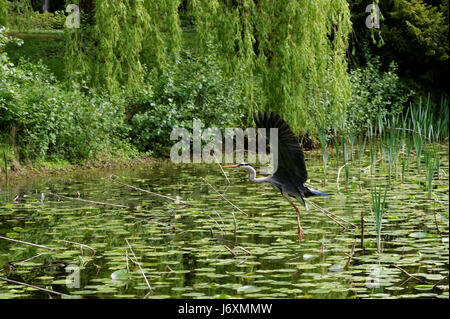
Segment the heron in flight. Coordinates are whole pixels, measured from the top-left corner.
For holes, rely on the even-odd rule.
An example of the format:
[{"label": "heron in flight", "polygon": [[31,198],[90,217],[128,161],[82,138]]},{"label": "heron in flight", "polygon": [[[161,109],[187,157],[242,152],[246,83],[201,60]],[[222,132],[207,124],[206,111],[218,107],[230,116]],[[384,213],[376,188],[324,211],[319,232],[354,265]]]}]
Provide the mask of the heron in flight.
[{"label": "heron in flight", "polygon": [[311,196],[327,196],[331,194],[321,192],[308,188],[304,184],[307,180],[307,172],[305,164],[303,150],[299,143],[297,138],[288,125],[279,115],[273,113],[267,114],[260,111],[258,114],[254,113],[254,121],[258,128],[265,128],[267,133],[272,128],[278,128],[278,164],[274,173],[266,177],[256,177],[256,171],[250,164],[244,163],[234,165],[222,166],[225,168],[239,168],[247,170],[249,174],[249,181],[256,183],[267,183],[279,189],[281,193],[295,209],[297,213],[298,233],[298,239],[300,243],[303,237],[303,230],[300,223],[300,211],[289,196],[293,196],[308,209],[308,206],[304,198]]}]

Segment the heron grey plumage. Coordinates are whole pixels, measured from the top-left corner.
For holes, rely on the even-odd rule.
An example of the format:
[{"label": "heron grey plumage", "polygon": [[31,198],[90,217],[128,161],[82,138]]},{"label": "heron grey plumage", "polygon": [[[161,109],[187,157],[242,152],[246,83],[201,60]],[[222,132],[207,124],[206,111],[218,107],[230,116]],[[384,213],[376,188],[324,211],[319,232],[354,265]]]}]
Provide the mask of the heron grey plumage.
[{"label": "heron grey plumage", "polygon": [[269,114],[260,112],[254,115],[254,119],[255,123],[258,128],[265,128],[267,133],[272,128],[278,128],[278,161],[274,174],[264,177],[256,177],[256,171],[253,166],[247,163],[243,163],[234,165],[222,166],[225,168],[241,168],[247,170],[249,174],[249,181],[256,183],[267,183],[279,189],[281,193],[290,203],[295,209],[297,213],[298,231],[298,239],[300,243],[304,234],[300,222],[300,214],[299,210],[289,196],[294,197],[308,209],[307,203],[303,199],[310,196],[327,196],[331,194],[321,192],[311,189],[304,185],[308,177],[302,148],[296,136],[292,131],[288,124],[277,114],[271,113]]}]

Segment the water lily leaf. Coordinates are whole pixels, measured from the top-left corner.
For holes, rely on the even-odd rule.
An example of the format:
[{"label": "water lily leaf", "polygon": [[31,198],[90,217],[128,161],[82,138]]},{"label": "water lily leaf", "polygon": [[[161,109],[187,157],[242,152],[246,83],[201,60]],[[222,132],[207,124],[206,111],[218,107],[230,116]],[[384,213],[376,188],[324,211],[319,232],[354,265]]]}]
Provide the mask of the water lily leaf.
[{"label": "water lily leaf", "polygon": [[239,287],[237,290],[238,293],[242,293],[243,294],[259,292],[260,291],[264,289],[256,286],[248,285],[245,286]]},{"label": "water lily leaf", "polygon": [[130,277],[130,273],[125,269],[119,269],[121,270],[114,271],[111,275],[111,279],[114,281],[125,281],[129,279]]},{"label": "water lily leaf", "polygon": [[433,289],[433,285],[417,285],[413,288],[420,291],[428,291]]},{"label": "water lily leaf", "polygon": [[410,234],[409,233],[409,237],[418,238],[425,238],[429,235],[425,232],[414,232]]}]

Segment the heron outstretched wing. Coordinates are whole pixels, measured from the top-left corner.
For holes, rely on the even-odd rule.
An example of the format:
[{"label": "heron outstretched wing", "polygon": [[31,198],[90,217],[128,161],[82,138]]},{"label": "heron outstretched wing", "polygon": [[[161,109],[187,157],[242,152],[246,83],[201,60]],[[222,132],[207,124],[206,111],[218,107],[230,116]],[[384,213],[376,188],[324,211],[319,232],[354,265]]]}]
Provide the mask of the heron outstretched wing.
[{"label": "heron outstretched wing", "polygon": [[298,141],[298,139],[289,126],[279,115],[272,113],[268,114],[260,111],[258,113],[254,113],[254,121],[258,128],[266,128],[266,135],[268,140],[269,137],[270,128],[278,128],[278,165],[273,177],[281,181],[292,181],[296,183],[302,184],[307,181],[307,173],[303,151]]}]

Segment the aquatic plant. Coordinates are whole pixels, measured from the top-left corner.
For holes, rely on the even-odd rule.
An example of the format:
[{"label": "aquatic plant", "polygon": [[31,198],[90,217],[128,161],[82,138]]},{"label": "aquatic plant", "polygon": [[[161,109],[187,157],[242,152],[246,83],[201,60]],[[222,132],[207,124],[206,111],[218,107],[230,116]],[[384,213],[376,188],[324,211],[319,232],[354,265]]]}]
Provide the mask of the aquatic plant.
[{"label": "aquatic plant", "polygon": [[5,173],[6,183],[7,187],[9,183],[8,168],[8,164],[7,159],[6,152],[7,151],[3,150],[3,155],[4,167]]},{"label": "aquatic plant", "polygon": [[382,252],[381,243],[381,232],[382,226],[383,216],[385,212],[386,205],[386,201],[387,187],[385,187],[383,198],[382,195],[382,190],[376,186],[371,189],[372,205],[372,212],[374,216],[377,236],[377,250],[379,253]]},{"label": "aquatic plant", "polygon": [[434,175],[439,171],[439,154],[437,150],[433,148],[431,148],[426,151],[425,156],[426,178],[427,199],[431,199],[431,195],[433,186],[432,187],[433,179]]}]

